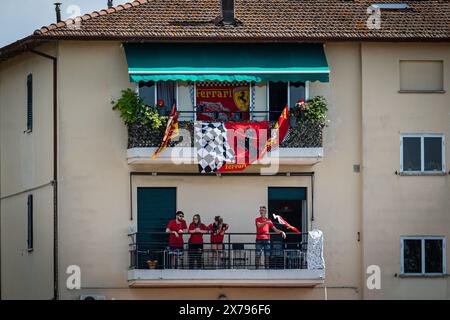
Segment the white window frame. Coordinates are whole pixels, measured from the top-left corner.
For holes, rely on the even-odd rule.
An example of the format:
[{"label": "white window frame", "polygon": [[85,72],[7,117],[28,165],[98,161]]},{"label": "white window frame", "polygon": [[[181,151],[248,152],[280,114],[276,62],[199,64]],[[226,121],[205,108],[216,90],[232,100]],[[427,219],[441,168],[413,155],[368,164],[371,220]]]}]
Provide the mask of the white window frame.
[{"label": "white window frame", "polygon": [[[446,236],[401,236],[400,241],[400,274],[403,276],[439,276],[446,275],[447,271],[446,270]],[[404,273],[404,240],[421,240],[421,267],[422,273]],[[442,273],[436,273],[426,272],[425,267],[425,240],[442,240],[442,262],[443,266],[442,269]]]},{"label": "white window frame", "polygon": [[[447,274],[447,263],[446,254],[447,250],[446,241],[446,237],[442,236],[401,236],[400,239],[400,274],[404,276],[441,276]],[[422,272],[420,273],[405,273],[404,270],[405,269],[404,242],[406,240],[421,240],[421,250]],[[430,272],[426,272],[425,267],[425,240],[442,240],[442,273]]]},{"label": "white window frame", "polygon": [[[445,153],[445,134],[434,133],[412,134],[407,134],[405,133],[400,135],[400,172],[405,175],[410,174],[431,174],[435,173],[440,174],[446,172]],[[403,160],[403,138],[421,138],[421,171],[404,171]],[[430,137],[437,138],[441,138],[442,148],[441,146],[441,151],[442,171],[425,171],[425,164],[424,143],[425,139]]]}]

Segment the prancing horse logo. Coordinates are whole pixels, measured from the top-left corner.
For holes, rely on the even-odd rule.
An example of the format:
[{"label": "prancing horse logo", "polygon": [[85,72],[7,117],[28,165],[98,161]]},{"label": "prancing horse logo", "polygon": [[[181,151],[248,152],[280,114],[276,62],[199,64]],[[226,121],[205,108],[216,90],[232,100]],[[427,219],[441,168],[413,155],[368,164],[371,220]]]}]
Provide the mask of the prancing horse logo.
[{"label": "prancing horse logo", "polygon": [[233,90],[233,97],[235,105],[242,111],[247,111],[249,107],[249,88],[247,87],[238,87]]}]

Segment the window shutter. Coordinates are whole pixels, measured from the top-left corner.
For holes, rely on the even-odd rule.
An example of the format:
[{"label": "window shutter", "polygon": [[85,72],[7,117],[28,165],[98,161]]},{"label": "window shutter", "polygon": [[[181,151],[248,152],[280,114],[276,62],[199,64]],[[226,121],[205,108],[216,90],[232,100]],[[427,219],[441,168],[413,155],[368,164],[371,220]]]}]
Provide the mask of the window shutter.
[{"label": "window shutter", "polygon": [[33,85],[32,74],[29,74],[27,78],[27,131],[32,131],[33,109],[32,111],[33,103]]},{"label": "window shutter", "polygon": [[27,206],[28,210],[27,215],[27,248],[29,251],[33,250],[33,196],[31,193],[29,196],[28,194]]}]

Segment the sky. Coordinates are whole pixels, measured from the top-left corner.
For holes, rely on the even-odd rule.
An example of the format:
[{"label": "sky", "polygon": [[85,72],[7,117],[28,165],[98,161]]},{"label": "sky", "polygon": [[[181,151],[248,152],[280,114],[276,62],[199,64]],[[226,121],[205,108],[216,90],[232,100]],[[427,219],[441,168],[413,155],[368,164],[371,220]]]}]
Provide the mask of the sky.
[{"label": "sky", "polygon": [[[25,37],[32,34],[34,30],[46,25],[56,22],[56,17],[53,3],[58,2],[62,2],[61,9],[62,19],[64,20],[72,17],[73,14],[79,12],[83,14],[106,8],[108,0],[17,0],[0,0],[0,48]],[[114,5],[117,5],[132,1],[130,0],[114,0]]]}]

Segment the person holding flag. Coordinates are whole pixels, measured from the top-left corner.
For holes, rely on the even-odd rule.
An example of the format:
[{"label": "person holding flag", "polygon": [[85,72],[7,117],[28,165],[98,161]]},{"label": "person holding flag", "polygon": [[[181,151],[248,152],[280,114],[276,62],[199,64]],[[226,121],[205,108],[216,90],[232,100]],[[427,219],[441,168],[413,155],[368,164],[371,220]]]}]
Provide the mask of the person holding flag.
[{"label": "person holding flag", "polygon": [[275,233],[283,235],[282,236],[284,240],[286,237],[286,233],[276,228],[271,220],[267,216],[267,210],[265,206],[260,206],[259,212],[261,216],[255,219],[256,230],[255,257],[256,268],[259,269],[261,256],[264,250],[264,264],[265,268],[269,268],[269,260],[271,247],[270,242],[270,229],[272,229]]}]

